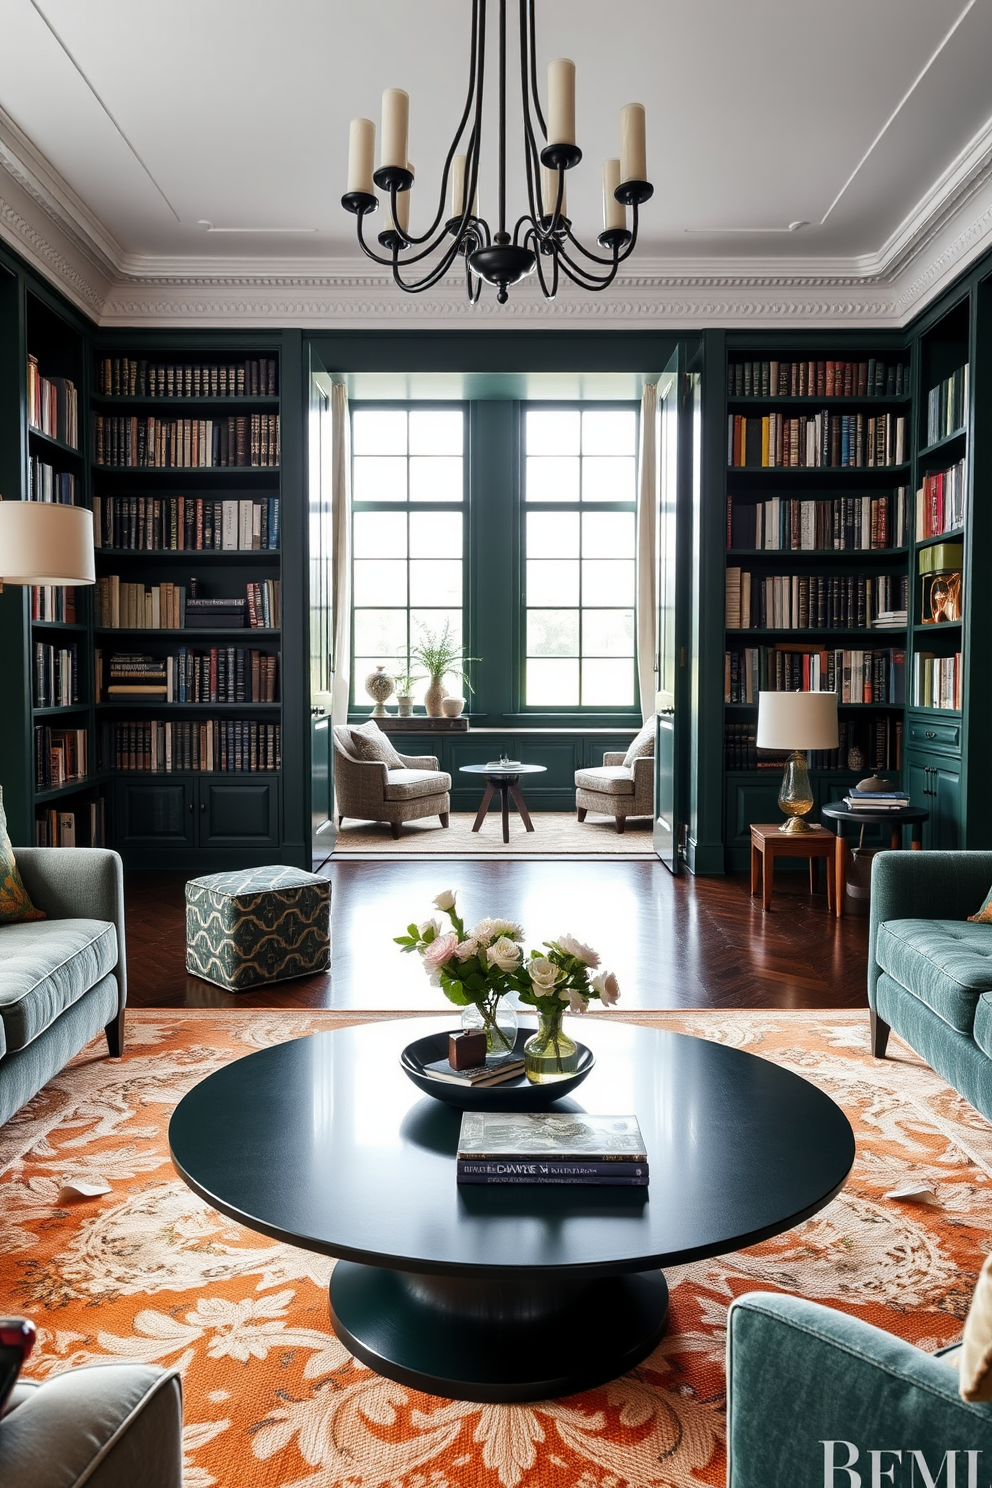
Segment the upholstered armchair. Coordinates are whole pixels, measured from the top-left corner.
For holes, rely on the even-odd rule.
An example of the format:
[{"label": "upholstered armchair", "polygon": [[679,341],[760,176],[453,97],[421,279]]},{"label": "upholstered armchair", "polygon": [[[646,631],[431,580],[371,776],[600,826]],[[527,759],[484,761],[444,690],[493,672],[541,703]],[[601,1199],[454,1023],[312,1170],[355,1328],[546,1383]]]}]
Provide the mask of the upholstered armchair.
[{"label": "upholstered armchair", "polygon": [[577,819],[583,823],[588,811],[615,817],[617,833],[623,834],[627,817],[653,818],[654,808],[654,755],[642,755],[634,759],[630,767],[624,764],[625,755],[620,752],[605,752],[602,767],[591,767],[575,772]]},{"label": "upholstered armchair", "polygon": [[439,770],[437,757],[411,757],[397,754],[401,767],[389,768],[383,760],[363,760],[358,757],[347,726],[335,725],[333,729],[335,757],[334,781],[339,824],[347,818],[389,823],[394,839],[399,839],[401,824],[437,814],[444,829],[449,826],[451,776]]}]

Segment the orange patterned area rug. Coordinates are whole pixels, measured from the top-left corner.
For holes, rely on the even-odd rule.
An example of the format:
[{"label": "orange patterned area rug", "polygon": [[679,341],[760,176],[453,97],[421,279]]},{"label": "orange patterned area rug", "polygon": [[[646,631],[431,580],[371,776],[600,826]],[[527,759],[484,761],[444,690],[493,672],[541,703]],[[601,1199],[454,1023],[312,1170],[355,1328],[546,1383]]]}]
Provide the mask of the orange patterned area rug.
[{"label": "orange patterned area rug", "polygon": [[[167,1119],[182,1093],[222,1063],[276,1042],[367,1019],[351,1013],[206,1011],[128,1013],[129,1055],[123,1063],[108,1061],[95,1043],[0,1132],[0,1242],[3,1258],[2,1310],[32,1316],[40,1331],[31,1373],[37,1378],[92,1360],[141,1360],[179,1368],[184,1381],[186,1488],[625,1488],[668,1488],[725,1482],[723,1335],[728,1302],[753,1288],[798,1293],[861,1317],[931,1351],[957,1337],[992,1224],[992,1128],[896,1040],[891,1060],[879,1065],[868,1055],[867,1016],[860,1013],[655,1013],[627,1019],[730,1043],[792,1068],[828,1092],[847,1112],[857,1136],[858,1158],[848,1187],[821,1214],[789,1233],[748,1251],[671,1270],[671,1324],[666,1340],[637,1370],[609,1385],[571,1398],[521,1406],[483,1406],[434,1398],[382,1379],[352,1359],[330,1330],[326,1291],[331,1262],[242,1229],[198,1200],[173,1173],[167,1152]],[[61,1191],[73,1179],[105,1179],[112,1192],[72,1204]],[[886,1200],[886,1192],[912,1183],[933,1190],[927,1202]]]}]

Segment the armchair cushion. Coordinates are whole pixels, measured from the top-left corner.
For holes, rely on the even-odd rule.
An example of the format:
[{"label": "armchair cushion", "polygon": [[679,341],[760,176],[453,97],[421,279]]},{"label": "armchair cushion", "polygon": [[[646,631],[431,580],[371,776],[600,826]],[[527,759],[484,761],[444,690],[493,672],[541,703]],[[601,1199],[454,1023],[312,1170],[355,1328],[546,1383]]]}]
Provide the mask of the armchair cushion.
[{"label": "armchair cushion", "polygon": [[621,765],[581,769],[575,773],[575,784],[577,788],[609,795],[622,796],[632,796],[634,792],[634,782],[631,770]]},{"label": "armchair cushion", "polygon": [[402,768],[403,760],[386,736],[371,719],[365,724],[351,728],[350,735],[353,751],[360,760],[372,762],[383,762],[389,770]]},{"label": "armchair cushion", "polygon": [[25,1048],[65,1010],[118,965],[118,943],[115,925],[101,920],[80,919],[50,920],[43,924],[21,923],[0,928],[0,952],[4,973],[0,985],[0,1013],[8,1052]]},{"label": "armchair cushion", "polygon": [[446,793],[451,787],[451,776],[445,772],[403,768],[389,770],[383,796],[386,801],[401,801],[410,800]]},{"label": "armchair cushion", "polygon": [[632,767],[635,759],[642,757],[653,757],[655,744],[655,733],[656,715],[652,715],[644,724],[629,746],[623,759],[623,763],[628,769]]},{"label": "armchair cushion", "polygon": [[927,1006],[949,1026],[965,1034],[972,1034],[978,1000],[982,994],[992,991],[992,928],[951,920],[894,919],[879,924],[876,943],[876,958],[880,967]]},{"label": "armchair cushion", "polygon": [[13,848],[8,833],[3,805],[2,788],[0,788],[0,926],[17,922],[44,919],[44,912],[34,906],[26,890],[18,870]]}]

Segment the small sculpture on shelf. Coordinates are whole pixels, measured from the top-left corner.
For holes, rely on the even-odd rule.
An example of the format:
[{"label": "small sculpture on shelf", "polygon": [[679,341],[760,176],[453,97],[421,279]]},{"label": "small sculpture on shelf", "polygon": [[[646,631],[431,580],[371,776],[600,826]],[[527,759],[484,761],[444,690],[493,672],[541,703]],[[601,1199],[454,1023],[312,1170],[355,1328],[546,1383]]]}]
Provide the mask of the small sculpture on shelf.
[{"label": "small sculpture on shelf", "polygon": [[376,669],[365,678],[364,686],[367,693],[376,703],[371,716],[376,718],[387,716],[384,705],[387,699],[392,695],[394,688],[394,678],[385,672],[384,666],[380,664]]}]

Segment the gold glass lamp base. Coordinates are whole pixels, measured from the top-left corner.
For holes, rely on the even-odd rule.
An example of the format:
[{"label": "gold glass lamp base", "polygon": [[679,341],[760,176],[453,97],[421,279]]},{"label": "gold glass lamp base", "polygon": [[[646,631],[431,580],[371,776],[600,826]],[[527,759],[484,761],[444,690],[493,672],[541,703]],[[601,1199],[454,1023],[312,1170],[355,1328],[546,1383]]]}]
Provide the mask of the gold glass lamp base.
[{"label": "gold glass lamp base", "polygon": [[813,828],[803,819],[813,806],[813,795],[806,756],[802,751],[793,751],[786,762],[778,799],[779,806],[788,819],[778,828],[782,833],[796,834],[809,832]]}]

